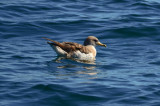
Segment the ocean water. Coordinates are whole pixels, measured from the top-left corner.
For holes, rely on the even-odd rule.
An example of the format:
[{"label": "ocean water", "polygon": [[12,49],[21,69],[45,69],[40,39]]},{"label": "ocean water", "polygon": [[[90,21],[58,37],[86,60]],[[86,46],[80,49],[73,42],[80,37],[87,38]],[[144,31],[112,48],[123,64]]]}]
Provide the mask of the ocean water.
[{"label": "ocean water", "polygon": [[[160,106],[160,0],[75,0],[0,0],[0,83],[0,106],[134,106]],[[57,55],[42,37],[50,38],[62,42],[64,41],[75,42],[83,44],[84,39],[91,35],[98,37],[101,42],[107,44],[107,48],[101,47],[97,47],[97,54],[96,61],[92,63],[83,63],[67,59],[57,60]]]}]

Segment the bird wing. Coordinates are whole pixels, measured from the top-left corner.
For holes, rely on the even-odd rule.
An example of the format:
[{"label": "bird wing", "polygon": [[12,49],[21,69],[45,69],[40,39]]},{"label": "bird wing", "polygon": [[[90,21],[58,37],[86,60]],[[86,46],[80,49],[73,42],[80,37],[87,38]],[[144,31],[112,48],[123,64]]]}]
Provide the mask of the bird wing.
[{"label": "bird wing", "polygon": [[58,46],[62,49],[68,53],[73,53],[74,51],[78,51],[79,49],[80,52],[88,54],[90,51],[84,46],[80,44],[72,42],[65,42],[61,43],[47,38],[43,38],[52,42],[50,43],[49,41],[48,43],[55,46]]}]

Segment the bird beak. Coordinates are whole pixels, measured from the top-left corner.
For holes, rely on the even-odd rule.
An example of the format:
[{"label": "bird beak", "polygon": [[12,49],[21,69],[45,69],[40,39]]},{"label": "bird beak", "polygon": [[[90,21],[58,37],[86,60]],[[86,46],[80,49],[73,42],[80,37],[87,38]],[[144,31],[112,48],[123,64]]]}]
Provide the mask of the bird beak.
[{"label": "bird beak", "polygon": [[101,43],[102,42],[98,42],[95,44],[106,47],[106,45]]}]

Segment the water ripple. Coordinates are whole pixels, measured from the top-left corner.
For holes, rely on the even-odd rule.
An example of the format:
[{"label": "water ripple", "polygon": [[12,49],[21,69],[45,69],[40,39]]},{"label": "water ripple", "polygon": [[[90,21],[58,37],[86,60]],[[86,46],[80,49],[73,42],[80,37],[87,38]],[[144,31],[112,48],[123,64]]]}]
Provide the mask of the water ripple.
[{"label": "water ripple", "polygon": [[[159,1],[153,0],[137,0],[133,1],[129,0],[98,0],[96,1],[90,0],[23,0],[0,0],[0,10],[1,14],[0,19],[0,85],[0,105],[5,106],[13,106],[30,105],[43,106],[58,105],[91,106],[98,105],[102,106],[111,105],[155,105],[159,105],[160,88],[159,84],[160,80],[159,78],[160,74],[159,70],[160,58],[160,42],[159,32],[160,34],[159,15],[160,5]],[[84,39],[91,35],[98,37],[101,42],[107,44],[107,48],[97,47],[97,53],[96,60],[91,63],[82,62],[68,59],[61,59],[57,60],[56,54],[50,47],[42,37],[47,37],[61,42],[66,41],[75,42],[83,44]]]}]

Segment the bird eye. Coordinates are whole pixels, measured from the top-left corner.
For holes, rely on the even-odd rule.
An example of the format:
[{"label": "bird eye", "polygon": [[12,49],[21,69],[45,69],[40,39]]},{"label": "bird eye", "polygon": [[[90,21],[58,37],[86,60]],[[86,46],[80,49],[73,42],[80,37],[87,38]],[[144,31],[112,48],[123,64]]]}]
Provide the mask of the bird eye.
[{"label": "bird eye", "polygon": [[95,39],[94,41],[97,42],[99,41]]}]

